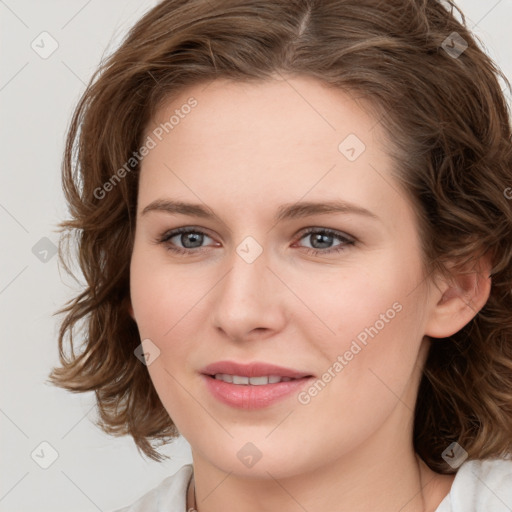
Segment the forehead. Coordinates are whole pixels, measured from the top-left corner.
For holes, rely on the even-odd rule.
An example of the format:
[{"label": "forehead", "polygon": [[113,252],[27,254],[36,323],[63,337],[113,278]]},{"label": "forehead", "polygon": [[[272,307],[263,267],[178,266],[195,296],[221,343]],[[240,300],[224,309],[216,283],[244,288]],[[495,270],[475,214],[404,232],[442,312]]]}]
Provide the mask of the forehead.
[{"label": "forehead", "polygon": [[330,87],[310,77],[286,77],[258,82],[235,82],[223,79],[190,87],[163,104],[146,130],[146,136],[154,141],[155,145],[141,163],[140,206],[165,194],[196,201],[221,196],[229,199],[234,206],[261,205],[263,198],[276,205],[298,199],[316,200],[341,198],[369,208],[377,203],[390,203],[400,210],[405,200],[397,201],[397,195],[403,195],[390,176],[393,163],[385,151],[387,140],[382,127],[371,113],[367,103],[344,91]]},{"label": "forehead", "polygon": [[235,147],[252,151],[260,144],[278,154],[291,147],[298,151],[315,146],[328,151],[329,146],[336,155],[338,143],[347,135],[351,133],[368,142],[376,135],[374,143],[384,135],[376,119],[367,111],[370,103],[359,96],[326,85],[311,77],[279,77],[255,82],[237,82],[220,78],[206,84],[198,84],[183,91],[162,105],[147,131],[164,124],[186,105],[191,96],[198,104],[192,109],[184,108],[190,113],[180,116],[179,120],[174,116],[176,124],[172,128],[173,139],[185,149],[192,147],[195,141],[189,137],[193,130],[193,138],[202,142],[201,149],[211,150],[209,140],[214,144],[222,137],[222,147]]}]

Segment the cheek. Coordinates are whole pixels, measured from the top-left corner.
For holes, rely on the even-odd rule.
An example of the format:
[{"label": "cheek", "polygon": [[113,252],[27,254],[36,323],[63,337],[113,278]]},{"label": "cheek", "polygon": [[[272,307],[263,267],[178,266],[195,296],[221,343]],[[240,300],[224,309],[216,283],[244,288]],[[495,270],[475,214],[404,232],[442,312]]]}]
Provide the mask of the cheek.
[{"label": "cheek", "polygon": [[147,255],[144,248],[138,249],[136,244],[132,258],[130,272],[130,296],[136,322],[141,340],[149,339],[155,345],[158,356],[154,363],[148,366],[148,370],[158,392],[169,387],[179,387],[171,376],[178,372],[183,374],[186,370],[186,365],[191,348],[195,343],[196,338],[200,337],[196,326],[203,324],[199,316],[202,312],[200,299],[207,293],[198,286],[199,282],[180,278],[180,272],[161,262],[156,262],[154,256]]},{"label": "cheek", "polygon": [[391,258],[381,258],[382,261],[369,262],[365,265],[359,265],[339,271],[339,277],[331,275],[323,282],[312,279],[302,283],[298,293],[307,299],[307,304],[311,310],[318,313],[316,323],[317,329],[321,322],[325,328],[326,336],[316,335],[315,339],[322,351],[333,354],[350,349],[352,341],[358,340],[363,344],[373,339],[390,337],[389,343],[399,343],[401,338],[407,337],[405,332],[400,336],[399,324],[415,310],[412,303],[415,299],[414,294],[410,294],[414,282],[418,280],[416,269],[406,262]]},{"label": "cheek", "polygon": [[184,389],[188,377],[184,378],[187,355],[187,344],[179,341],[191,336],[183,331],[188,321],[187,310],[191,315],[190,306],[191,298],[183,297],[188,293],[186,287],[180,292],[183,287],[175,280],[171,280],[162,270],[145,258],[143,252],[135,250],[132,257],[130,273],[130,295],[135,318],[141,340],[152,340],[148,346],[154,359],[147,367],[153,385],[161,401],[178,430],[187,429],[181,420],[189,416],[184,412],[190,407],[190,397]]},{"label": "cheek", "polygon": [[[364,307],[356,307],[350,300],[345,303],[347,315],[339,320],[339,335],[330,337],[330,343],[321,342],[323,351],[327,357],[318,379],[298,397],[301,404],[296,419],[303,415],[304,424],[311,424],[327,438],[335,439],[340,451],[346,450],[349,444],[358,445],[374,433],[396,409],[407,417],[414,409],[414,381],[419,349],[421,344],[421,329],[418,325],[418,305],[412,294],[406,298],[408,291],[400,295],[396,291],[384,297],[363,301]],[[325,457],[329,458],[331,454],[326,452]]]},{"label": "cheek", "polygon": [[[362,418],[370,414],[376,417],[384,418],[400,397],[413,408],[413,400],[409,401],[409,392],[412,388],[422,340],[422,320],[421,305],[414,295],[406,296],[407,292],[401,295],[397,293],[389,294],[384,301],[366,301],[364,309],[353,308],[352,315],[345,319],[347,335],[343,333],[338,336],[328,349],[329,362],[319,380],[328,382],[324,389],[320,383],[322,396],[317,402],[318,414],[331,403],[343,404],[344,414],[354,418]],[[369,429],[373,421],[367,419]]]},{"label": "cheek", "polygon": [[131,302],[141,338],[148,338],[157,340],[164,339],[172,328],[190,309],[196,294],[194,285],[188,286],[180,280],[180,274],[161,261],[152,254],[145,248],[138,245],[136,241],[130,267],[130,290]]},{"label": "cheek", "polygon": [[382,415],[391,405],[395,396],[402,396],[415,369],[422,338],[424,314],[420,288],[414,289],[421,280],[419,260],[414,259],[411,251],[408,260],[396,252],[390,252],[372,265],[351,269],[338,284],[332,279],[329,294],[325,293],[325,289],[319,289],[317,294],[310,289],[308,297],[316,297],[316,309],[321,312],[321,320],[334,331],[320,337],[311,327],[309,332],[324,360],[321,380],[329,383],[324,387],[320,384],[322,398],[317,399],[317,406],[327,407],[329,403],[343,403],[346,411],[357,416],[364,410],[383,408]]}]

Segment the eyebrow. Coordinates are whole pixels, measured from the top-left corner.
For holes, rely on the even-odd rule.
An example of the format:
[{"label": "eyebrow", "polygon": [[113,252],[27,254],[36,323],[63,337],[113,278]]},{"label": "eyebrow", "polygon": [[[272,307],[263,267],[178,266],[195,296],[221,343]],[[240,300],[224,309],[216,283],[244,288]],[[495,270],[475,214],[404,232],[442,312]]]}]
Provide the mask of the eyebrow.
[{"label": "eyebrow", "polygon": [[[284,204],[279,207],[274,218],[274,222],[280,222],[286,220],[297,219],[315,215],[319,215],[336,213],[353,214],[361,215],[376,220],[380,220],[378,216],[372,212],[360,206],[340,200],[334,200],[322,202],[310,202],[306,201],[293,203]],[[141,216],[153,211],[157,211],[175,215],[179,214],[204,218],[212,218],[217,217],[211,209],[204,205],[173,200],[167,199],[157,199],[145,207],[141,212]]]}]

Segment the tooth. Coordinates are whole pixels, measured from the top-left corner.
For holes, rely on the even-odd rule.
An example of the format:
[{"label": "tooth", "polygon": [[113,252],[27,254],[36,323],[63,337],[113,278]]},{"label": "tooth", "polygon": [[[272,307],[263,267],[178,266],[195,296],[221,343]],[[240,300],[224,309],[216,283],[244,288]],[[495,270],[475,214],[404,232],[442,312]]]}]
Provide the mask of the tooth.
[{"label": "tooth", "polygon": [[220,380],[227,382],[232,382],[232,376],[227,374],[215,374],[214,377],[215,379]]},{"label": "tooth", "polygon": [[213,375],[215,379],[225,381],[223,382],[232,383],[238,385],[260,385],[273,384],[281,382],[287,382],[293,380],[292,378],[288,377],[282,377],[274,375],[268,376],[251,377],[241,376],[226,374],[219,374],[221,373]]},{"label": "tooth", "polygon": [[233,384],[249,384],[249,378],[250,377],[233,375]]},{"label": "tooth", "polygon": [[265,385],[269,383],[269,380],[267,376],[262,376],[260,377],[251,377],[250,376],[249,381],[251,385]]}]

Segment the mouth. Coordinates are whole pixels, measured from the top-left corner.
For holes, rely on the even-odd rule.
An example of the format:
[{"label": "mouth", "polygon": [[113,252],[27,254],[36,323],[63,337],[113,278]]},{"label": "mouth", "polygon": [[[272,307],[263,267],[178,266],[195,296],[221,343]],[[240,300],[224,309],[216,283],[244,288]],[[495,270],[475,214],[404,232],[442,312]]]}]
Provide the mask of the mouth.
[{"label": "mouth", "polygon": [[[237,385],[254,386],[258,386],[272,384],[277,384],[281,382],[288,382],[294,380],[298,380],[300,379],[283,376],[272,375],[266,376],[251,377],[240,375],[223,374],[219,373],[214,375],[208,375],[209,377],[229,383]],[[308,377],[313,377],[309,375]]]},{"label": "mouth", "polygon": [[213,397],[222,403],[238,409],[260,409],[298,393],[303,387],[313,379],[313,374],[293,369],[266,363],[256,362],[248,364],[241,364],[230,361],[221,361],[210,365],[202,369],[201,373],[207,388]]}]

